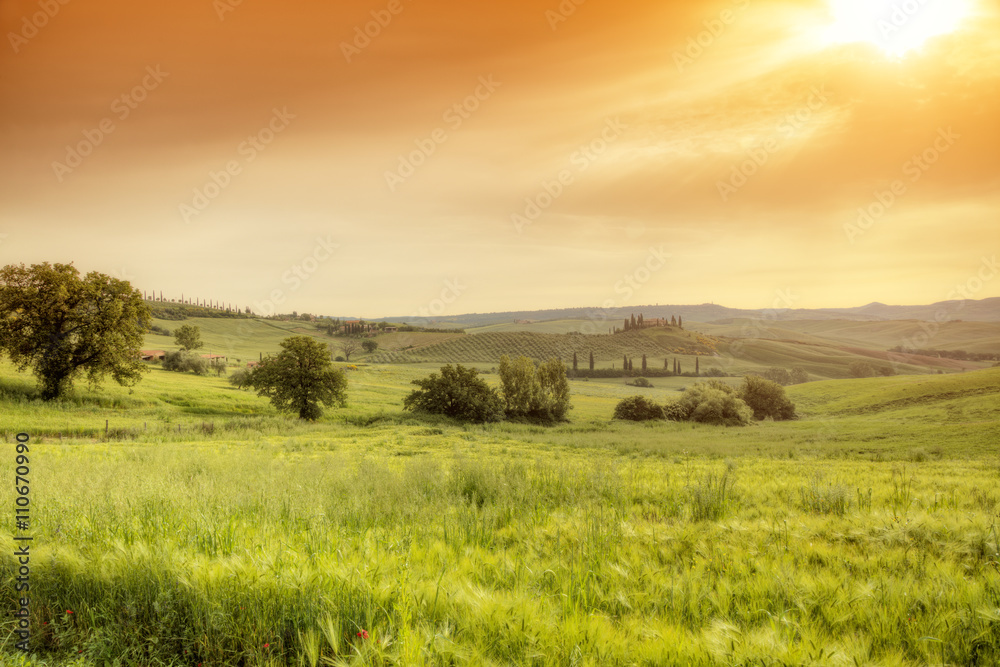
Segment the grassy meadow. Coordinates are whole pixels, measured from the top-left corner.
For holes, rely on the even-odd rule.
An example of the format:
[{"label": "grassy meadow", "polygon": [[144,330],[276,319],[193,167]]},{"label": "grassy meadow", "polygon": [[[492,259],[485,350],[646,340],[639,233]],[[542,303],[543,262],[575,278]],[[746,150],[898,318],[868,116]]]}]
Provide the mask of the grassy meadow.
[{"label": "grassy meadow", "polygon": [[[43,405],[36,397],[33,380],[0,361],[0,427],[13,479],[14,434],[31,433],[31,656],[14,651],[15,572],[13,529],[0,535],[4,616],[0,629],[0,660],[9,665],[650,665],[994,665],[1000,661],[1000,370],[816,382],[787,389],[802,418],[735,429],[667,422],[640,424],[611,421],[614,403],[631,394],[671,401],[692,378],[655,378],[649,390],[626,386],[622,380],[573,380],[571,421],[553,428],[511,423],[471,426],[401,411],[411,381],[435,371],[439,364],[347,365],[350,404],[309,425],[277,414],[266,401],[215,376],[198,377],[153,369],[135,389],[79,386],[69,399]],[[273,341],[249,337],[238,350],[248,358],[287,334],[276,330]],[[13,514],[15,491],[11,483],[0,488],[0,502]],[[226,336],[225,323],[204,337]]]}]

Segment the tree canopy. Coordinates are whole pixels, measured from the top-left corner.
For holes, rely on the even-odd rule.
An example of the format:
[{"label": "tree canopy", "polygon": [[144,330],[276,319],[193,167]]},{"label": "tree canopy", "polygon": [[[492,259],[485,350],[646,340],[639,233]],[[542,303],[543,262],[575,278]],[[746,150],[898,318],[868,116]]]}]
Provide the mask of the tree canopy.
[{"label": "tree canopy", "polygon": [[175,341],[183,350],[191,351],[202,347],[203,343],[201,340],[199,327],[191,325],[184,325],[177,328],[174,333]]},{"label": "tree canopy", "polygon": [[127,282],[96,272],[90,272],[81,278],[78,270],[70,264],[51,264],[47,262],[27,267],[23,264],[7,266],[0,270],[0,352],[6,353],[21,372],[30,367],[40,381],[42,399],[51,400],[64,394],[80,376],[85,376],[93,387],[108,375],[121,386],[130,386],[139,381],[145,369],[139,355],[144,335],[151,323],[151,313],[140,292]]},{"label": "tree canopy", "polygon": [[327,345],[308,336],[293,336],[281,342],[282,352],[266,358],[251,371],[248,384],[254,388],[259,395],[268,397],[276,408],[281,411],[298,413],[299,418],[314,421],[323,415],[320,404],[328,406],[337,405],[341,407],[346,405],[347,380],[343,371],[333,367]]},{"label": "tree canopy", "polygon": [[569,399],[570,393],[565,366],[561,360],[553,359],[538,365],[530,358],[522,356],[513,361],[505,354],[500,361],[499,370],[506,413],[508,417],[520,417],[549,422],[563,420],[567,412],[571,407]]}]

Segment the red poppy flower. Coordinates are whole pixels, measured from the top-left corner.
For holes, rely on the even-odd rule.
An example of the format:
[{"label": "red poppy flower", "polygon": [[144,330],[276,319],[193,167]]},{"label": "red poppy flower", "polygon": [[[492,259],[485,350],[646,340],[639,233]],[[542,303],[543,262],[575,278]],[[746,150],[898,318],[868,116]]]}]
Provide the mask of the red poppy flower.
[{"label": "red poppy flower", "polygon": [[67,610],[66,613],[68,614],[72,614],[75,613],[71,610]]},{"label": "red poppy flower", "polygon": [[369,635],[367,631],[363,629],[357,633],[357,636],[362,638],[364,639],[368,639]]}]

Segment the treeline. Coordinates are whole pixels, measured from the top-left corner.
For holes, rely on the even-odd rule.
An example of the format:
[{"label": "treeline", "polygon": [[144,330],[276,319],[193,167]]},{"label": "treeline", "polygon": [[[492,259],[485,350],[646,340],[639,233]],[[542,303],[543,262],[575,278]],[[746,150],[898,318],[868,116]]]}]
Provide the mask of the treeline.
[{"label": "treeline", "polygon": [[610,369],[604,368],[602,369],[588,369],[568,370],[567,375],[571,378],[634,378],[643,377],[652,378],[675,377],[727,377],[726,373],[716,368],[709,369],[702,373],[686,372],[675,373],[670,369],[647,368],[646,370],[638,369],[624,369],[616,368]]},{"label": "treeline", "polygon": [[244,319],[252,316],[236,310],[219,310],[212,308],[190,305],[166,305],[159,302],[147,302],[154,318],[164,320],[172,320],[179,321],[194,317],[205,318],[239,318]]},{"label": "treeline", "polygon": [[367,322],[363,320],[351,321],[345,321],[338,318],[330,318],[316,323],[316,329],[330,336],[352,336],[375,335],[386,332],[386,329],[393,329],[397,332],[447,333],[465,334],[464,329],[441,328],[434,328],[403,324],[397,325],[385,322]]},{"label": "treeline", "polygon": [[683,329],[682,317],[671,315],[670,320],[663,318],[656,318],[650,319],[645,317],[643,313],[640,313],[637,318],[633,313],[630,318],[625,318],[624,323],[622,328],[615,327],[610,331],[616,334],[630,331],[639,330],[652,327],[662,327],[671,326]]},{"label": "treeline", "polygon": [[913,354],[934,357],[965,361],[1000,361],[1000,353],[991,353],[969,352],[962,350],[946,350],[909,348],[899,345],[889,349],[890,352]]}]

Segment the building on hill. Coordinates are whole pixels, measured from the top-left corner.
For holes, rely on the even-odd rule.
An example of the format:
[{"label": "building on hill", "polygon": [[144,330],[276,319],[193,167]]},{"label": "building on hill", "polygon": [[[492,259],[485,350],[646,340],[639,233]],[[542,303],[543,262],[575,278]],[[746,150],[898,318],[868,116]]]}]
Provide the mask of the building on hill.
[{"label": "building on hill", "polygon": [[141,350],[139,354],[142,361],[164,360],[165,358],[166,352],[161,350]]},{"label": "building on hill", "polygon": [[213,360],[220,359],[227,360],[227,357],[225,355],[209,354],[201,354],[200,356],[210,361],[215,361]]},{"label": "building on hill", "polygon": [[393,333],[398,332],[398,327],[392,326],[386,326],[383,330],[384,333]]}]

